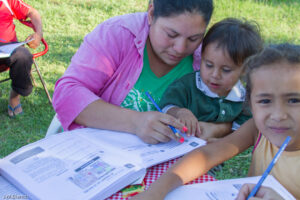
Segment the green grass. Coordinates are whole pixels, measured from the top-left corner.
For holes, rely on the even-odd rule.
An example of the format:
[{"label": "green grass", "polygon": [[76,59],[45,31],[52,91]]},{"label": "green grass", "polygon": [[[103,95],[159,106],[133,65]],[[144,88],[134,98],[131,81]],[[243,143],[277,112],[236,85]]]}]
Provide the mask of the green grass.
[{"label": "green grass", "polygon": [[[43,19],[44,37],[49,45],[49,52],[44,56],[37,59],[43,75],[52,96],[56,80],[60,77],[68,66],[71,58],[78,48],[82,41],[84,36],[95,28],[100,23],[110,17],[127,13],[145,11],[149,0],[43,0],[24,0],[37,9],[38,9]],[[297,0],[215,0],[215,8],[211,24],[226,17],[241,17],[258,22],[261,28],[262,34],[267,43],[273,42],[277,43],[282,42],[287,42],[300,43],[300,2]],[[37,140],[44,137],[51,120],[55,112],[49,103],[36,74],[33,74],[38,84],[30,96],[21,99],[25,114],[14,119],[10,119],[7,115],[7,101],[10,88],[10,82],[2,83],[0,87],[0,157],[5,156],[15,150],[26,144]],[[223,170],[216,177],[220,179],[246,176],[248,167],[251,158],[250,149],[248,151],[226,162]],[[18,35],[20,40],[24,40],[30,31],[22,25],[17,24]],[[1,73],[0,78],[7,76],[7,73]]]}]

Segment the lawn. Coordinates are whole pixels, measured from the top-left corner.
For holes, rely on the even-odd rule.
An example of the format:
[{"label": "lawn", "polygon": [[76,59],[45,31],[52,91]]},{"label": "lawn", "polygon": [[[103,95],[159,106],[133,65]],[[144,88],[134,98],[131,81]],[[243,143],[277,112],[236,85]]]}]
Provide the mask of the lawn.
[{"label": "lawn", "polygon": [[[44,37],[49,45],[49,52],[44,56],[37,59],[39,65],[51,95],[53,94],[54,86],[57,79],[62,75],[69,64],[72,56],[75,53],[82,41],[84,36],[95,28],[101,22],[113,16],[119,15],[132,12],[143,12],[147,9],[148,0],[43,0],[25,0],[25,2],[36,8],[41,14],[43,19]],[[262,34],[266,43],[271,43],[290,42],[300,44],[300,2],[297,0],[214,0],[215,8],[211,23],[212,24],[226,17],[241,17],[250,20],[254,20],[260,25]],[[52,107],[49,103],[36,73],[33,74],[38,84],[30,96],[21,99],[25,114],[14,119],[10,119],[7,114],[7,101],[10,88],[10,82],[2,83],[0,87],[0,157],[4,156],[24,145],[35,141],[44,137],[52,118],[55,113]],[[248,151],[226,162],[223,172],[218,173],[217,178],[221,179],[246,176],[251,154],[251,148]],[[29,29],[17,23],[18,38],[23,41],[29,33]],[[7,76],[7,73],[1,73],[0,78]]]}]

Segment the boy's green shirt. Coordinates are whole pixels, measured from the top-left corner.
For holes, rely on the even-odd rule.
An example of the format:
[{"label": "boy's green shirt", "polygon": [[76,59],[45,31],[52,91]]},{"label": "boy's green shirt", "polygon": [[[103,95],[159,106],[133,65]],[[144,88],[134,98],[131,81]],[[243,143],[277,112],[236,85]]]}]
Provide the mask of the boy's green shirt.
[{"label": "boy's green shirt", "polygon": [[[163,96],[160,102],[160,107],[163,108],[169,105],[173,105],[177,106],[181,108],[186,108],[193,112],[193,114],[197,117],[198,121],[211,122],[236,122],[239,126],[252,117],[250,113],[247,109],[245,109],[243,97],[229,98],[229,94],[227,97],[216,97],[218,96],[212,97],[208,96],[206,91],[201,91],[197,86],[197,80],[199,84],[200,72],[193,72],[185,76],[171,84],[166,91]],[[235,89],[242,86],[240,84],[236,84]],[[200,81],[200,84],[205,84]]]}]

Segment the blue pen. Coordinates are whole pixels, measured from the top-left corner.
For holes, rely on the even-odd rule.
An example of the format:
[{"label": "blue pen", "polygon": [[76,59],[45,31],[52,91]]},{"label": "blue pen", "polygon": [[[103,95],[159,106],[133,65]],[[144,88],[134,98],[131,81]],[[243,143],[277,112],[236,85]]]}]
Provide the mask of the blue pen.
[{"label": "blue pen", "polygon": [[292,137],[288,136],[287,137],[276,154],[267,168],[261,177],[259,181],[255,186],[247,198],[247,200],[252,197],[254,197],[260,187],[265,179],[268,175],[277,161],[281,154],[284,150],[288,144]]},{"label": "blue pen", "polygon": [[[151,101],[159,112],[163,113],[162,111],[156,103],[152,97],[149,92],[146,91],[145,93],[146,95]],[[180,143],[183,143],[184,141],[184,137],[182,137],[180,136],[176,129],[172,126],[170,125],[168,125],[176,136],[179,137],[181,137],[180,140]]]}]

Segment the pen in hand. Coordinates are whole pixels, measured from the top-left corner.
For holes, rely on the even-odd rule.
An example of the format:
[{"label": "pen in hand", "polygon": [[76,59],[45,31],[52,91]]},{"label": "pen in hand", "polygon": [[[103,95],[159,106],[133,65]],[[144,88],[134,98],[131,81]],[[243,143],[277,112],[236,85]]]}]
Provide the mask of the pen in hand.
[{"label": "pen in hand", "polygon": [[257,192],[265,179],[268,175],[277,161],[281,154],[284,150],[288,144],[292,137],[288,136],[287,137],[276,154],[267,168],[256,185],[255,186],[247,198],[247,200],[251,198],[252,197],[254,197]]},{"label": "pen in hand", "polygon": [[[146,91],[145,93],[146,95],[151,101],[159,112],[163,113],[162,111],[156,103],[152,97],[149,92]],[[179,142],[182,143],[184,142],[184,137],[180,136],[178,132],[173,126],[169,125],[168,125],[176,136],[180,138]],[[186,127],[184,127],[182,128],[186,130]]]}]

